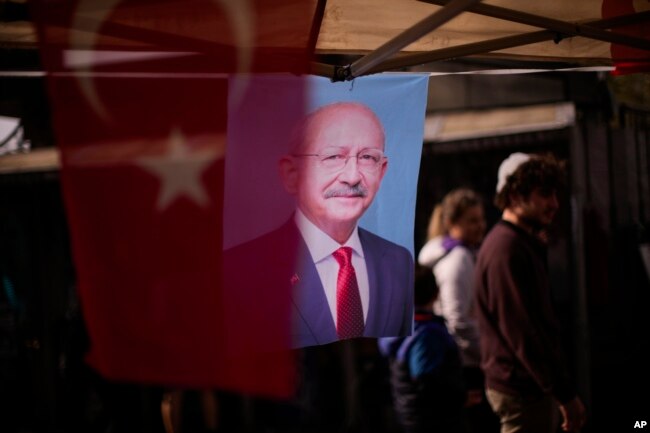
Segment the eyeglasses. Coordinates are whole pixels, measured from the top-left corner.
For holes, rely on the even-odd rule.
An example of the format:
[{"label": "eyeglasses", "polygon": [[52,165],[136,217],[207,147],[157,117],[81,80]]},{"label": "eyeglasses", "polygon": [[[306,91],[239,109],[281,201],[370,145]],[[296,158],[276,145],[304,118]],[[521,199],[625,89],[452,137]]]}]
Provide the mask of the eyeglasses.
[{"label": "eyeglasses", "polygon": [[374,172],[379,169],[380,165],[386,158],[381,150],[372,148],[361,150],[357,155],[347,155],[344,149],[338,148],[327,148],[318,154],[291,154],[295,157],[317,157],[319,165],[323,168],[329,171],[337,171],[342,170],[346,165],[349,158],[356,158],[359,170],[370,173]]}]

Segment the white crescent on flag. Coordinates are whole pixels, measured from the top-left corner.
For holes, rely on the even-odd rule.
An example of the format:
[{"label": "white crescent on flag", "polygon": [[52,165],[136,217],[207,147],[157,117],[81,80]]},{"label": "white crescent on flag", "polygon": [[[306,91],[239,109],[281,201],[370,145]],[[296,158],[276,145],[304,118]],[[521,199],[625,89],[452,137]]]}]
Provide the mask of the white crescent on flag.
[{"label": "white crescent on flag", "polygon": [[[70,34],[70,44],[72,49],[89,49],[89,56],[93,55],[92,49],[95,45],[99,29],[110,13],[121,0],[81,0],[79,2],[72,22]],[[105,121],[109,121],[110,117],[106,108],[101,102],[96,91],[92,80],[89,73],[93,62],[89,61],[83,66],[78,69],[77,79],[83,95],[86,97],[90,105],[101,118]],[[86,28],[84,32],[74,30],[83,28],[82,22],[89,14],[93,15],[94,20],[90,20],[91,26]]]},{"label": "white crescent on flag", "polygon": [[[71,26],[69,39],[70,48],[83,57],[82,61],[77,60],[76,75],[82,93],[88,101],[92,109],[106,122],[110,122],[111,117],[107,108],[100,99],[94,84],[91,71],[94,64],[102,61],[94,49],[101,25],[106,21],[112,12],[122,0],[80,0],[74,14]],[[231,89],[231,101],[237,104],[243,97],[248,81],[246,74],[250,71],[252,60],[252,50],[254,42],[254,18],[250,0],[213,0],[214,3],[222,8],[234,30],[234,37],[238,55],[235,81]],[[179,54],[185,56],[187,52]]]},{"label": "white crescent on flag", "polygon": [[254,41],[254,18],[251,7],[250,0],[213,0],[222,6],[234,28],[235,32],[235,38],[238,50],[237,67],[238,74],[235,75],[233,83],[230,89],[229,102],[231,106],[238,106],[244,95],[245,91],[248,86],[248,79],[246,74],[251,70],[252,56],[252,49]]}]

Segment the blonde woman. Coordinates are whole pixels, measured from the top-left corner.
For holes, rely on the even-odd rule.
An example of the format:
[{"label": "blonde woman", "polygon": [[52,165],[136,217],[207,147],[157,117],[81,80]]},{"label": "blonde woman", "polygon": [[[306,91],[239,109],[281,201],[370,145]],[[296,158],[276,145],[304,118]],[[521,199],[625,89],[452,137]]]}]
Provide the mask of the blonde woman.
[{"label": "blonde woman", "polygon": [[480,356],[478,326],[474,311],[473,280],[476,253],[485,233],[486,226],[482,201],[479,195],[470,189],[461,188],[449,192],[434,210],[428,229],[428,240],[418,255],[418,264],[431,268],[439,286],[439,296],[433,307],[435,313],[445,318],[447,327],[459,349],[463,367],[463,373],[467,395],[466,406],[471,407],[468,413],[470,431],[498,431],[498,422],[487,406],[484,396],[483,374],[480,369]]},{"label": "blonde woman", "polygon": [[420,265],[432,268],[440,289],[440,296],[434,307],[434,311],[446,319],[448,328],[460,349],[464,367],[479,367],[480,359],[477,325],[473,312],[473,275],[476,250],[483,238],[486,229],[482,201],[476,193],[468,189],[456,189],[447,194],[440,205],[435,208],[429,226],[428,241],[419,253],[418,260]]}]

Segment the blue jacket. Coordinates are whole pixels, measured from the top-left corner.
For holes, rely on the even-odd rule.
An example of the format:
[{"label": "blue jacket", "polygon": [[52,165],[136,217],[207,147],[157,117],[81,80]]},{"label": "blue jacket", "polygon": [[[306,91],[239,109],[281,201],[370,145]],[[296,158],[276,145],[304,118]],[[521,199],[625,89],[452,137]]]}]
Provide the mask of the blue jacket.
[{"label": "blue jacket", "polygon": [[402,425],[407,432],[433,431],[438,432],[461,432],[463,423],[462,419],[465,396],[462,375],[462,368],[458,349],[444,323],[444,319],[431,313],[416,313],[415,331],[411,337],[385,338],[379,340],[380,352],[389,358],[394,408]]}]

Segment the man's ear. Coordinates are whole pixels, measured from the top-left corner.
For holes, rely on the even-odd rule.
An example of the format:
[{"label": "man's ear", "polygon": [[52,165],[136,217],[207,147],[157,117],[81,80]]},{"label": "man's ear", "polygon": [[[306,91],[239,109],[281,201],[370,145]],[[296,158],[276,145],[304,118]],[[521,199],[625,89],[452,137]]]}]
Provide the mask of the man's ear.
[{"label": "man's ear", "polygon": [[514,192],[511,192],[508,197],[509,197],[509,205],[508,207],[514,210],[514,209],[518,209],[522,202],[522,195]]},{"label": "man's ear", "polygon": [[294,195],[297,193],[298,177],[298,168],[297,163],[295,158],[290,156],[284,156],[279,160],[278,165],[280,176],[281,179],[286,191],[290,194]]},{"label": "man's ear", "polygon": [[388,163],[388,159],[386,158],[384,158],[380,169],[380,178],[379,176],[380,183],[383,178],[387,170]]}]

